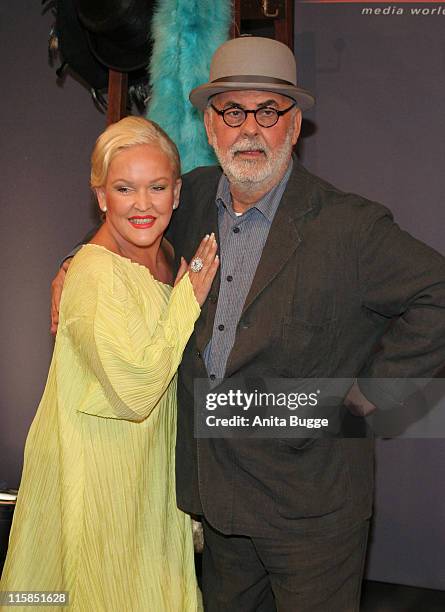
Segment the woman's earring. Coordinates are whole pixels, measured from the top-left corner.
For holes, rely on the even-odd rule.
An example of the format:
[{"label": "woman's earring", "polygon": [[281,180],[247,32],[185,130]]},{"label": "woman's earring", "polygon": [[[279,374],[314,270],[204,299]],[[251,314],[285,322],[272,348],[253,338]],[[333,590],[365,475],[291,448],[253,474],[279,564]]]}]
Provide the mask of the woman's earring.
[{"label": "woman's earring", "polygon": [[103,208],[102,206],[101,209],[103,213],[107,212],[107,207],[106,204]]},{"label": "woman's earring", "polygon": [[173,205],[173,210],[176,210],[178,207],[178,202],[175,202]]}]

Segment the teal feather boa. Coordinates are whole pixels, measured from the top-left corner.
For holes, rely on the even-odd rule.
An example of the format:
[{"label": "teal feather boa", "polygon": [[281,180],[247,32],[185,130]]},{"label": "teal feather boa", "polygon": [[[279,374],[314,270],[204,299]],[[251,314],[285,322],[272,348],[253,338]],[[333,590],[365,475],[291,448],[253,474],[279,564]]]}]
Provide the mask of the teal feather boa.
[{"label": "teal feather boa", "polygon": [[212,149],[208,144],[203,124],[202,113],[193,107],[187,98],[192,89],[208,81],[211,57],[218,46],[227,40],[231,18],[231,0],[159,0],[152,22],[152,34],[154,41],[150,67],[152,89],[148,108],[147,117],[158,123],[177,144],[181,157],[182,171],[186,172],[198,166],[216,164],[216,159]]}]

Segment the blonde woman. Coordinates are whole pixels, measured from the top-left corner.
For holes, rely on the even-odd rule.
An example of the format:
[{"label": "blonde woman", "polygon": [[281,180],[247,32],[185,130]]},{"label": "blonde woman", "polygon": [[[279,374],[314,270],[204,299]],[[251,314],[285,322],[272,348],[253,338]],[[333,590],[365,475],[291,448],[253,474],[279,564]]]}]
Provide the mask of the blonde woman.
[{"label": "blonde woman", "polygon": [[106,219],[95,236],[75,257],[68,272],[61,305],[58,332],[46,388],[27,439],[22,480],[0,591],[69,591],[70,610],[132,612],[193,612],[198,606],[190,517],[176,508],[174,457],[176,426],[176,371],[218,267],[217,246],[213,236],[204,237],[190,268],[184,259],[175,281],[172,273],[173,249],[163,236],[178,201],[181,183],[179,157],[175,145],[158,126],[142,118],[128,117],[107,128],[97,141],[92,156],[91,184]]}]

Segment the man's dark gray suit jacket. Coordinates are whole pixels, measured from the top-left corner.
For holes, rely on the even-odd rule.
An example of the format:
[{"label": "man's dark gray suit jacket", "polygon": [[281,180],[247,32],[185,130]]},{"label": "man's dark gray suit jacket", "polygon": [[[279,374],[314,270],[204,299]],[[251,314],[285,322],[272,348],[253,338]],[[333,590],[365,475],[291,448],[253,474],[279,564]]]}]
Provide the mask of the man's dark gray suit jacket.
[{"label": "man's dark gray suit jacket", "polygon": [[[235,344],[228,360],[226,377],[245,376],[283,378],[316,377],[351,378],[389,378],[430,377],[445,363],[445,266],[443,257],[399,228],[385,206],[342,192],[311,174],[294,160],[294,168],[275,217],[238,326]],[[202,354],[211,337],[220,279],[216,278],[185,352],[178,379],[178,426],[176,454],[176,481],[178,506],[186,511],[204,515],[213,526],[224,533],[268,535],[279,529],[321,532],[335,528],[340,529],[370,516],[372,509],[373,475],[373,441],[368,439],[248,440],[194,439],[193,379],[207,377]],[[221,171],[218,167],[199,168],[184,176],[180,207],[176,212],[169,231],[178,259],[182,254],[189,262],[204,234],[218,231],[215,195]],[[368,398],[376,403],[404,401],[389,387],[367,388]]]}]

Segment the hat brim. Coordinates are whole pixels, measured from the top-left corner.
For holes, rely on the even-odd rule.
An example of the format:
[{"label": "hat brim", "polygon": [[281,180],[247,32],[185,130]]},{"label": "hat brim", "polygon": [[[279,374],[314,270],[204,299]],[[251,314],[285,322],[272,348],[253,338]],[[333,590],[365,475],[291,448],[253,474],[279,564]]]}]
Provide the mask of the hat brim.
[{"label": "hat brim", "polygon": [[189,97],[191,103],[200,110],[204,111],[208,104],[209,98],[221,93],[230,91],[251,90],[267,91],[281,94],[295,100],[302,111],[310,109],[315,103],[315,98],[307,91],[292,85],[287,86],[282,84],[248,82],[250,83],[236,82],[225,82],[224,84],[220,83],[207,83],[196,88],[191,91]]}]

